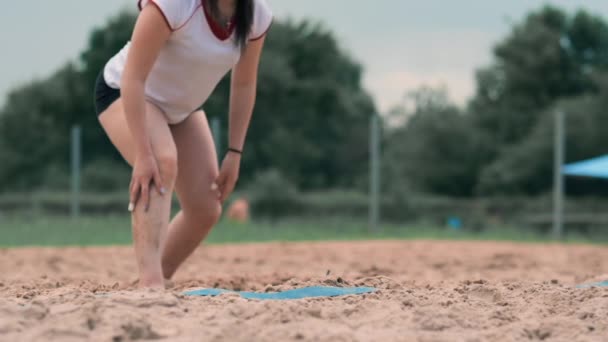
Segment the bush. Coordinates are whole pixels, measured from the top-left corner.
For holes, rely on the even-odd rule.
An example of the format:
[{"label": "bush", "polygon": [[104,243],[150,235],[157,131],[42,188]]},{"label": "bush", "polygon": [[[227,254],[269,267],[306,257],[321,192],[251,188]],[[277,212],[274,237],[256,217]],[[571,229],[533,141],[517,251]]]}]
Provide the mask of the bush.
[{"label": "bush", "polygon": [[53,191],[68,191],[70,188],[70,172],[66,168],[56,164],[54,164],[47,167],[41,186],[42,189]]},{"label": "bush", "polygon": [[299,197],[299,207],[298,216],[309,218],[326,218],[335,217],[361,219],[366,219],[368,212],[368,196],[364,193],[356,191],[331,190],[320,192],[311,192],[303,194]]},{"label": "bush", "polygon": [[257,216],[269,218],[274,221],[282,216],[287,216],[295,214],[297,210],[299,193],[295,185],[281,174],[281,172],[275,169],[271,169],[257,174],[247,190],[251,201],[252,213]]},{"label": "bush", "polygon": [[131,172],[129,168],[125,163],[121,163],[109,160],[95,160],[87,165],[82,172],[82,187],[84,191],[91,192],[103,192],[105,193],[128,189],[129,182],[131,177]]}]

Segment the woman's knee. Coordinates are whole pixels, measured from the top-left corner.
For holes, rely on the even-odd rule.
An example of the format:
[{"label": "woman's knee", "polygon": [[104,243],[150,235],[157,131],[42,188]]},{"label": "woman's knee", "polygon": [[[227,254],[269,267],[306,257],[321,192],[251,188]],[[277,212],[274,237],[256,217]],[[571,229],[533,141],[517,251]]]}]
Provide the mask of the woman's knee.
[{"label": "woman's knee", "polygon": [[177,153],[173,152],[160,152],[156,157],[157,163],[162,180],[165,186],[173,186],[177,177],[178,171],[178,166]]},{"label": "woman's knee", "polygon": [[215,198],[212,202],[210,213],[209,217],[212,224],[216,224],[220,219],[222,214],[223,209],[220,201],[216,199]]},{"label": "woman's knee", "polygon": [[188,205],[183,207],[184,214],[194,220],[198,224],[206,226],[211,226],[216,224],[220,220],[222,213],[222,206],[219,200],[214,196],[206,196],[206,198],[201,198],[195,203]]}]

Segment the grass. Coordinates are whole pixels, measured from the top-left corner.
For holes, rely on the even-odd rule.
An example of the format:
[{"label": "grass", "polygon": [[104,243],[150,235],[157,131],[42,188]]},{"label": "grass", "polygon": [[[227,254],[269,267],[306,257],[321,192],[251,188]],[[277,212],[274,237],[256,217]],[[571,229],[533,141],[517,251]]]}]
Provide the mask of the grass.
[{"label": "grass", "polygon": [[[398,239],[409,240],[429,239],[434,240],[486,240],[528,242],[550,242],[547,236],[536,232],[506,227],[497,227],[480,232],[458,231],[426,225],[383,225],[377,233],[369,234],[366,223],[335,219],[327,219],[316,222],[297,220],[286,220],[272,224],[261,222],[240,224],[223,221],[215,228],[207,241],[212,244],[282,241],[370,240]],[[0,247],[45,246],[81,246],[104,245],[124,245],[132,243],[129,217],[87,217],[74,221],[68,218],[55,217],[23,218],[11,218],[0,220]],[[602,239],[579,236],[569,236],[563,241],[569,243],[606,243],[608,239]]]}]

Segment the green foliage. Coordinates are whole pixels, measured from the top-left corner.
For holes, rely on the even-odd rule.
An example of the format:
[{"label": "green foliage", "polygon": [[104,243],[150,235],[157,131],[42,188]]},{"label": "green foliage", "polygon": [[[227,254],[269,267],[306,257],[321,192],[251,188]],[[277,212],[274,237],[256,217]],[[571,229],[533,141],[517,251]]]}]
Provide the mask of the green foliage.
[{"label": "green foliage", "polygon": [[489,133],[496,140],[498,148],[502,144],[516,143],[528,135],[534,128],[542,112],[560,98],[575,96],[595,91],[596,87],[589,71],[608,67],[608,25],[600,18],[581,11],[573,16],[568,16],[562,11],[553,7],[546,7],[539,11],[531,13],[524,22],[515,26],[510,36],[496,46],[494,52],[495,60],[492,65],[479,71],[477,76],[478,90],[472,102],[472,113],[480,127]]},{"label": "green foliage", "polygon": [[487,151],[481,136],[475,132],[471,119],[450,103],[444,91],[426,88],[422,88],[409,94],[414,104],[414,111],[401,111],[401,114],[409,118],[407,124],[389,130],[386,140],[383,164],[384,168],[386,192],[398,196],[398,192],[419,191],[445,194],[455,196],[470,196],[477,180],[477,170]]},{"label": "green foliage", "polygon": [[42,183],[45,191],[64,191],[70,188],[70,174],[66,167],[61,165],[49,165],[46,169]]},{"label": "green foliage", "polygon": [[281,172],[275,169],[271,169],[260,173],[255,177],[248,190],[249,197],[251,198],[251,205],[254,215],[265,217],[275,220],[279,217],[287,215],[294,214],[297,206],[298,196],[298,192],[294,184],[284,177]]},{"label": "green foliage", "polygon": [[93,87],[97,75],[109,57],[115,53],[128,41],[135,17],[128,13],[123,13],[108,22],[106,27],[93,32],[86,51],[82,55],[80,68],[70,62],[46,79],[34,81],[28,85],[15,89],[9,94],[6,105],[0,111],[0,157],[4,161],[0,167],[0,190],[29,190],[48,186],[43,182],[49,178],[46,174],[59,165],[68,165],[70,128],[75,124],[80,124],[83,128],[83,142],[84,162],[101,158],[119,159],[118,155],[105,136],[94,113],[93,100]]},{"label": "green foliage", "polygon": [[82,172],[82,182],[84,191],[95,193],[96,192],[102,193],[107,192],[115,192],[122,189],[127,189],[128,187],[131,176],[131,172],[126,163],[120,163],[101,159],[91,162],[86,166]]},{"label": "green foliage", "polygon": [[491,148],[489,156],[479,172],[480,177],[474,190],[483,194],[538,194],[549,190],[551,185],[553,128],[553,113],[558,106],[565,109],[568,116],[568,159],[572,160],[606,153],[603,140],[596,138],[606,120],[595,114],[602,109],[602,73],[608,70],[608,24],[601,18],[582,11],[570,16],[554,7],[546,7],[541,10],[530,14],[523,23],[515,26],[512,34],[495,47],[495,62],[489,67],[478,71],[478,91],[471,104],[470,110],[476,129],[487,138],[487,145]]},{"label": "green foliage", "polygon": [[[553,160],[554,122],[554,108],[542,113],[537,124],[532,132],[518,143],[507,147],[498,159],[485,168],[479,183],[479,192],[487,194],[517,194],[540,193],[550,188],[552,183]],[[608,139],[604,129],[608,123],[608,114],[605,110],[608,105],[608,82],[601,81],[608,76],[597,76],[598,94],[591,94],[559,102],[556,106],[565,111],[567,132],[566,141],[567,161],[577,161],[594,157],[607,153]],[[573,179],[568,182],[569,193],[604,194],[608,193],[600,181]]]},{"label": "green foliage", "polygon": [[[267,39],[259,71],[258,97],[248,137],[247,150],[243,160],[245,167],[242,171],[242,178],[246,184],[258,171],[276,167],[302,189],[307,190],[323,188],[352,186],[360,175],[366,172],[369,117],[375,112],[373,102],[361,85],[362,68],[348,57],[340,48],[333,34],[321,26],[306,21],[299,23],[289,21],[275,23]],[[225,79],[204,107],[209,117],[219,117],[225,127],[228,104],[229,82]]]},{"label": "green foliage", "polygon": [[[383,178],[388,208],[400,208],[411,216],[415,207],[409,194],[423,192],[453,196],[543,194],[551,187],[553,112],[559,106],[568,113],[567,158],[572,161],[604,154],[608,145],[603,129],[608,124],[605,112],[608,95],[608,25],[600,16],[583,11],[570,14],[549,5],[530,14],[514,26],[510,34],[495,46],[493,63],[477,71],[477,92],[466,109],[456,108],[442,90],[422,88],[411,93],[407,99],[413,106],[398,108],[386,120],[383,148]],[[255,176],[268,169],[280,170],[280,175],[262,177],[263,181],[286,181],[306,193],[326,188],[355,188],[363,191],[367,182],[369,117],[375,112],[373,101],[361,86],[362,68],[341,49],[334,35],[321,25],[310,22],[278,21],[269,34],[260,67],[258,97],[244,156],[241,179],[243,186],[256,185]],[[121,188],[122,177],[128,177],[126,169],[109,172],[122,160],[102,131],[93,112],[92,88],[98,74],[108,59],[124,46],[132,31],[135,14],[124,12],[93,32],[77,63],[68,63],[46,79],[34,81],[13,91],[0,112],[0,192],[46,188],[55,190],[66,186],[70,126],[80,124],[84,129],[85,185],[89,190]],[[209,118],[220,118],[226,142],[229,82],[226,77],[204,107]],[[606,193],[595,182],[570,180],[567,189],[572,193]],[[333,210],[334,206],[314,206],[317,201],[306,195],[295,202],[297,207]],[[363,200],[354,206],[363,209]]]},{"label": "green foliage", "polygon": [[62,87],[69,87],[74,80],[77,72],[71,64],[52,75],[52,81],[35,81],[10,94],[6,105],[0,112],[0,148],[2,163],[0,170],[0,188],[9,189],[20,189],[40,186],[42,181],[45,177],[46,166],[63,162],[67,163],[68,130],[65,123],[61,124],[61,115],[72,108],[69,97],[58,89]]},{"label": "green foliage", "polygon": [[[493,63],[477,72],[477,93],[466,110],[462,111],[451,105],[443,91],[423,88],[407,96],[414,105],[413,109],[404,106],[396,109],[388,119],[390,129],[385,144],[384,165],[388,192],[398,202],[399,191],[419,191],[452,196],[497,195],[536,195],[549,191],[552,182],[554,127],[553,114],[559,106],[568,114],[567,128],[568,132],[567,157],[572,161],[607,153],[603,129],[606,125],[606,95],[608,91],[608,24],[601,18],[582,11],[569,15],[556,8],[548,6],[528,15],[524,21],[514,26],[511,34],[495,46]],[[590,188],[583,182],[573,181],[568,184],[569,191],[577,193]]]},{"label": "green foliage", "polygon": [[[352,185],[366,169],[363,165],[367,159],[367,125],[369,115],[375,112],[373,102],[361,85],[362,68],[342,50],[331,32],[321,26],[305,21],[299,22],[275,22],[267,40],[259,72],[257,104],[248,137],[241,178],[245,185],[259,172],[273,167],[279,169],[302,189]],[[135,18],[134,13],[124,12],[113,18],[104,26],[93,31],[76,67],[69,63],[49,77],[13,91],[0,114],[0,191],[15,190],[29,190],[45,187],[46,174],[52,165],[68,165],[69,132],[71,125],[80,124],[83,128],[83,148],[85,165],[106,159],[108,167],[122,160],[103,132],[94,114],[93,99],[93,87],[97,76],[109,58],[119,51],[130,38]],[[223,126],[222,135],[227,137],[229,81],[227,77],[204,106],[209,118],[220,117]],[[85,185],[95,189],[108,182],[117,185],[118,180],[100,179],[102,172],[93,175],[96,164],[88,165],[86,174],[97,180]],[[113,175],[124,171],[111,172],[106,174]]]}]

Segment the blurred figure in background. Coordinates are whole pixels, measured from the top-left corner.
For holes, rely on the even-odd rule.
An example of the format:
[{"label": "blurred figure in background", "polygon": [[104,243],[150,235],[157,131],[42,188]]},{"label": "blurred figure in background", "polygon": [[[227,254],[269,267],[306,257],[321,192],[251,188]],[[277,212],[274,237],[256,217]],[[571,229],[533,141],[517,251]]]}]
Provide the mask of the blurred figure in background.
[{"label": "blurred figure in background", "polygon": [[233,202],[228,211],[227,218],[232,221],[240,223],[248,223],[250,218],[250,208],[249,201],[245,198],[239,198]]}]

